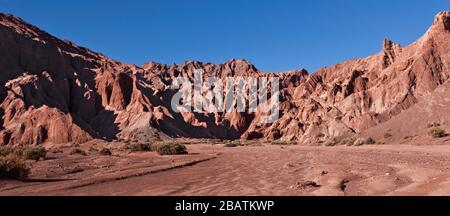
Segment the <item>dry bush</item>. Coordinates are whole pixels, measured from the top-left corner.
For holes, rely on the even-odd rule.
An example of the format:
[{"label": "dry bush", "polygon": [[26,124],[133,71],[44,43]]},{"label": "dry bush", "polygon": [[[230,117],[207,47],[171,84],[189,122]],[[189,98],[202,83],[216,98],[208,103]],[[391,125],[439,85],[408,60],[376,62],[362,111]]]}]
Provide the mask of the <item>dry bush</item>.
[{"label": "dry bush", "polygon": [[331,139],[325,143],[325,146],[332,147],[330,146],[335,146],[341,143],[343,141],[339,138],[334,137],[334,138]]},{"label": "dry bush", "polygon": [[372,137],[368,137],[366,140],[366,144],[373,145],[371,144],[376,144],[376,142]]},{"label": "dry bush", "polygon": [[34,147],[32,148],[28,148],[24,149],[22,154],[25,159],[29,160],[33,160],[37,161],[43,158],[45,159],[47,152],[45,148],[41,147]]},{"label": "dry bush", "polygon": [[360,146],[365,144],[366,140],[365,138],[360,138],[356,139],[353,143],[354,146]]},{"label": "dry bush", "polygon": [[22,157],[14,156],[10,155],[5,157],[0,157],[0,179],[25,179],[29,176],[30,170],[25,163]]},{"label": "dry bush", "polygon": [[367,144],[369,145],[377,143],[376,142],[373,138],[369,137],[367,138],[360,138],[356,139],[353,143],[354,146],[359,146]]},{"label": "dry bush", "polygon": [[440,128],[432,128],[429,133],[433,138],[439,138],[447,136],[447,135],[446,131]]},{"label": "dry bush", "polygon": [[143,152],[152,151],[152,144],[148,143],[134,143],[136,144],[131,144],[129,147],[129,148],[131,151],[132,152]]},{"label": "dry bush", "polygon": [[354,137],[350,137],[348,138],[342,139],[340,143],[342,145],[352,146],[356,140],[356,138]]},{"label": "dry bush", "polygon": [[376,143],[379,145],[383,145],[387,143],[385,141],[381,141],[381,140]]},{"label": "dry bush", "polygon": [[152,146],[153,150],[157,152],[160,155],[175,155],[188,154],[186,146],[182,144],[178,143],[168,142],[163,143],[157,144]]},{"label": "dry bush", "polygon": [[233,140],[231,141],[227,141],[224,146],[225,147],[237,147],[242,145],[240,140]]},{"label": "dry bush", "polygon": [[1,146],[0,149],[0,156],[13,156],[20,157],[27,160],[35,160],[37,161],[42,158],[45,158],[47,153],[46,149],[42,147],[17,147]]},{"label": "dry bush", "polygon": [[295,141],[285,141],[279,140],[275,140],[270,143],[273,145],[295,145],[298,143]]},{"label": "dry bush", "polygon": [[0,146],[0,156],[7,156],[13,154],[15,151],[12,147],[6,146]]}]

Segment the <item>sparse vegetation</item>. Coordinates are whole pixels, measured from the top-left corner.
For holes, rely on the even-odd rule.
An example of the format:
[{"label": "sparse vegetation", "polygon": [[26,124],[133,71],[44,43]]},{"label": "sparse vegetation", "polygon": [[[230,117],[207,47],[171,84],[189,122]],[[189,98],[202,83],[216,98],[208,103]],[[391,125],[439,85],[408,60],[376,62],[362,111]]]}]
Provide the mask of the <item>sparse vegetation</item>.
[{"label": "sparse vegetation", "polygon": [[260,147],[264,146],[262,142],[258,140],[233,140],[235,141],[230,141],[226,143],[225,142],[225,147],[236,147],[240,146],[255,147]]},{"label": "sparse vegetation", "polygon": [[366,144],[373,145],[371,144],[376,144],[376,141],[371,137],[370,137],[366,139]]},{"label": "sparse vegetation", "polygon": [[256,141],[248,140],[237,140],[233,141],[233,142],[240,146],[248,146],[252,144],[256,143]]},{"label": "sparse vegetation", "polygon": [[359,138],[354,141],[353,145],[355,146],[359,146],[367,144],[369,145],[377,143],[376,142],[373,138],[369,137],[370,138]]},{"label": "sparse vegetation", "polygon": [[144,152],[153,151],[152,146],[152,144],[148,143],[134,143],[136,144],[132,144],[127,147],[132,151],[130,152]]},{"label": "sparse vegetation", "polygon": [[185,145],[179,143],[167,142],[166,143],[162,143],[160,144],[154,145],[153,149],[160,155],[175,155],[188,154],[187,149]]},{"label": "sparse vegetation", "polygon": [[29,160],[33,160],[37,161],[41,159],[41,158],[45,158],[47,153],[46,149],[42,147],[35,147],[31,148],[28,148],[24,149],[22,154],[25,159]]},{"label": "sparse vegetation", "polygon": [[381,140],[377,142],[378,145],[382,145],[386,144],[386,142]]},{"label": "sparse vegetation", "polygon": [[112,151],[111,150],[107,148],[104,148],[99,151],[100,155],[109,156],[110,156],[112,155]]},{"label": "sparse vegetation", "polygon": [[10,156],[21,157],[22,159],[29,160],[35,160],[37,161],[42,158],[45,158],[47,153],[46,149],[42,147],[15,147],[3,146],[1,147],[0,148],[0,156],[7,157],[5,156]]},{"label": "sparse vegetation", "polygon": [[355,146],[360,146],[365,144],[366,140],[363,138],[359,138],[355,140],[353,144]]},{"label": "sparse vegetation", "polygon": [[446,131],[442,129],[437,127],[438,128],[432,128],[429,133],[433,138],[439,138],[447,136],[447,135]]},{"label": "sparse vegetation", "polygon": [[30,170],[24,162],[22,157],[11,155],[4,157],[0,157],[0,179],[25,179],[29,176]]},{"label": "sparse vegetation", "polygon": [[279,140],[275,140],[270,143],[273,145],[295,145],[298,143],[295,141],[285,141]]},{"label": "sparse vegetation", "polygon": [[87,154],[84,150],[77,148],[73,149],[70,153],[70,155],[78,155],[87,156]]},{"label": "sparse vegetation", "polygon": [[242,146],[241,140],[231,140],[233,141],[228,141],[223,144],[225,144],[224,147],[235,147]]},{"label": "sparse vegetation", "polygon": [[341,140],[339,144],[342,145],[347,145],[349,143],[349,139],[345,138]]},{"label": "sparse vegetation", "polygon": [[341,139],[334,137],[336,138],[333,138],[327,142],[326,141],[325,146],[330,146],[328,147],[335,146],[341,143]]},{"label": "sparse vegetation", "polygon": [[349,138],[344,139],[341,141],[341,145],[343,145],[352,146],[356,140],[356,139],[355,137],[351,137]]},{"label": "sparse vegetation", "polygon": [[4,156],[2,157],[7,156],[13,154],[14,154],[15,150],[13,148],[6,146],[0,146],[0,156]]}]

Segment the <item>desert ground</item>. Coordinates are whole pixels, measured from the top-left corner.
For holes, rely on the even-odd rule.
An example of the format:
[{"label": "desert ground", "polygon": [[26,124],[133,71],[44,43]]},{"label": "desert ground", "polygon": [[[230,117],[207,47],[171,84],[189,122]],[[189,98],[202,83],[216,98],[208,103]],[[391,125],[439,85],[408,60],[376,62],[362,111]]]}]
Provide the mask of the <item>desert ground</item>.
[{"label": "desert ground", "polygon": [[[101,144],[111,146],[113,154],[109,156],[100,155],[92,148],[86,149],[87,155],[69,155],[70,145],[48,153],[47,159],[29,163],[32,167],[30,178],[25,181],[0,181],[0,195],[336,195],[340,196],[355,195],[450,195],[450,145],[385,145],[343,146],[326,147],[322,146],[276,145],[259,143],[227,148],[224,144],[201,142],[186,145],[190,154],[184,155],[160,156],[153,152],[128,152],[120,148],[125,144],[117,143],[105,143]],[[92,146],[97,144],[88,143],[78,148]]]}]

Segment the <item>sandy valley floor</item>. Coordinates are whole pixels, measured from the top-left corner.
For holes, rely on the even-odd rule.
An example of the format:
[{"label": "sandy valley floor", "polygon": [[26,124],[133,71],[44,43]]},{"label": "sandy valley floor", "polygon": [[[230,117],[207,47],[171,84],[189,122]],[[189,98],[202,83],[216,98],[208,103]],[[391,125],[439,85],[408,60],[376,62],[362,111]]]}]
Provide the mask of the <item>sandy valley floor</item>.
[{"label": "sandy valley floor", "polygon": [[26,182],[10,181],[0,181],[0,195],[450,195],[450,146],[446,145],[429,146],[393,145],[379,145],[355,147],[340,146],[334,147],[281,146],[267,145],[263,146],[226,148],[220,145],[196,144],[188,146],[190,154],[182,156],[159,156],[152,152],[145,153],[117,154],[110,156],[89,155],[85,156],[60,156],[56,154],[50,159],[33,164],[31,180]]}]

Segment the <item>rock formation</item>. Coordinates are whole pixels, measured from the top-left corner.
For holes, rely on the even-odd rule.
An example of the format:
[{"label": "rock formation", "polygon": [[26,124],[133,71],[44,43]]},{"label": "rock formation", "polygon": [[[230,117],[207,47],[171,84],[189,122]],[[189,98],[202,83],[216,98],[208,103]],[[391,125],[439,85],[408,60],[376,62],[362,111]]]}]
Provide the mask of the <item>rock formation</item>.
[{"label": "rock formation", "polygon": [[[246,60],[231,60],[223,64],[214,64],[191,61],[180,65],[168,65],[152,62],[139,66],[118,62],[66,40],[60,40],[12,15],[0,14],[0,132],[0,144],[23,145],[49,143],[81,143],[94,139],[112,140],[117,139],[148,141],[168,137],[188,137],[193,138],[295,140],[305,144],[314,144],[319,136],[335,137],[361,133],[388,121],[421,101],[450,79],[450,12],[443,12],[438,14],[428,32],[415,43],[403,47],[389,40],[383,42],[381,52],[366,58],[350,60],[309,74],[306,70],[298,70],[282,73],[267,73],[260,71]],[[272,124],[258,124],[262,113],[177,113],[172,110],[170,103],[176,90],[169,88],[176,76],[184,75],[193,80],[193,71],[202,68],[207,76],[216,76],[223,80],[227,77],[268,77],[275,76],[280,78],[280,119]]]}]

